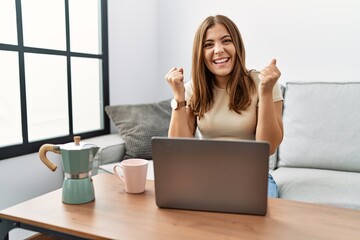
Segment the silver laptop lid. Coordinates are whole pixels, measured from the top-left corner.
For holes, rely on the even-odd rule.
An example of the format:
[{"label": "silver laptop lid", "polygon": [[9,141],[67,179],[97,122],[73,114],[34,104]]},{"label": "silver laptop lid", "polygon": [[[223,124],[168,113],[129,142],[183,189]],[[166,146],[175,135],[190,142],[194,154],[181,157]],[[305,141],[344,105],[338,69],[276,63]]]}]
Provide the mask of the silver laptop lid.
[{"label": "silver laptop lid", "polygon": [[155,189],[156,201],[157,207],[208,211],[265,215],[267,210],[268,169],[269,149],[269,144],[265,142],[234,140],[203,140],[191,138],[177,138],[155,137],[152,140],[152,150],[154,165]]}]

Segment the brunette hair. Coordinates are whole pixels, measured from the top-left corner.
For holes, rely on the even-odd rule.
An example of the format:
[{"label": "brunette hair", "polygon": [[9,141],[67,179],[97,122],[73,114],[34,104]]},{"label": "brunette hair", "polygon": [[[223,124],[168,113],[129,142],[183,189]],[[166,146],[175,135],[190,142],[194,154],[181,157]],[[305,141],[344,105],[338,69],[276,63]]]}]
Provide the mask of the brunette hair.
[{"label": "brunette hair", "polygon": [[241,111],[246,109],[251,103],[251,95],[257,90],[254,82],[250,76],[250,71],[246,69],[245,60],[245,50],[241,35],[235,23],[227,17],[222,15],[208,16],[201,24],[196,32],[194,39],[192,58],[192,73],[193,95],[190,101],[190,107],[196,115],[200,118],[212,107],[214,99],[213,89],[215,84],[214,79],[214,75],[210,72],[205,63],[203,49],[203,45],[205,38],[208,29],[212,27],[216,24],[223,24],[227,29],[231,37],[236,50],[236,62],[232,73],[226,87],[229,97],[229,109],[241,114]]}]

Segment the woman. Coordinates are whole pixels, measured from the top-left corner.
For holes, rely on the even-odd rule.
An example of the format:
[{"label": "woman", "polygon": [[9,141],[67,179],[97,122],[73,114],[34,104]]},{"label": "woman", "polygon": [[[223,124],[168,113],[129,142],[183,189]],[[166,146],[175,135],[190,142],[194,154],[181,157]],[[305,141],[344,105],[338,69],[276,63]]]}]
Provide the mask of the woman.
[{"label": "woman", "polygon": [[[282,96],[277,81],[281,74],[276,65],[276,61],[274,58],[269,65],[259,72],[248,70],[245,65],[245,50],[240,33],[236,25],[227,16],[217,15],[206,18],[196,32],[194,40],[192,62],[192,80],[184,84],[183,69],[174,67],[169,71],[165,77],[173,92],[172,105],[173,109],[169,129],[169,137],[194,137],[197,128],[202,138],[233,139],[252,139],[270,142],[270,154],[274,153],[281,142],[283,137],[282,110]],[[276,184],[269,173],[269,196],[277,197]]]}]

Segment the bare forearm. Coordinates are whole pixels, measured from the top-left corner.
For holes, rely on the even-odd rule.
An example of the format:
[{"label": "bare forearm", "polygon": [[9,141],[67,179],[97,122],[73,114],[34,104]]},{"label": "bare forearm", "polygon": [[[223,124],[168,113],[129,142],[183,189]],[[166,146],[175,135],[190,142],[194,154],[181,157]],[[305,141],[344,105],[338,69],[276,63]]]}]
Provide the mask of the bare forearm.
[{"label": "bare forearm", "polygon": [[172,114],[169,127],[168,134],[169,137],[193,137],[194,129],[193,131],[194,126],[191,126],[191,124],[188,119],[188,117],[186,111],[188,111],[184,106],[183,108],[175,110],[172,111]]},{"label": "bare forearm", "polygon": [[281,118],[282,102],[273,103],[272,99],[272,95],[264,97],[260,99],[258,109],[258,118],[256,132],[256,140],[261,140],[269,142],[270,146],[270,154],[273,154],[281,142],[283,137],[283,131],[281,119],[279,117]]},{"label": "bare forearm", "polygon": [[[194,128],[196,123],[191,121],[195,119],[191,111],[185,107],[182,107],[172,110],[172,113],[168,133],[168,137],[193,137]],[[185,91],[184,82],[183,69],[174,67],[166,74],[165,78],[170,86],[174,94],[174,98],[177,102],[181,102],[185,101]]]},{"label": "bare forearm", "polygon": [[259,99],[258,110],[258,116],[256,132],[256,140],[261,140],[269,142],[270,146],[270,154],[273,154],[281,142],[283,137],[282,112],[282,101],[274,103],[273,100],[273,89],[277,81],[281,75],[281,73],[276,65],[276,59],[272,59],[270,64],[260,71],[259,77],[260,81],[258,88]]}]

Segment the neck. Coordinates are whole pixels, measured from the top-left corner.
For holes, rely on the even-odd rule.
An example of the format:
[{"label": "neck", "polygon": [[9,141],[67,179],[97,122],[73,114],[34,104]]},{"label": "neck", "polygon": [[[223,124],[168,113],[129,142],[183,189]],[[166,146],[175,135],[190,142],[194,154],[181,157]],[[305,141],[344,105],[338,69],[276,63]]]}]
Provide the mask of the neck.
[{"label": "neck", "polygon": [[214,82],[215,80],[215,86],[222,89],[225,89],[229,80],[229,76],[222,77],[220,76],[216,76]]}]

